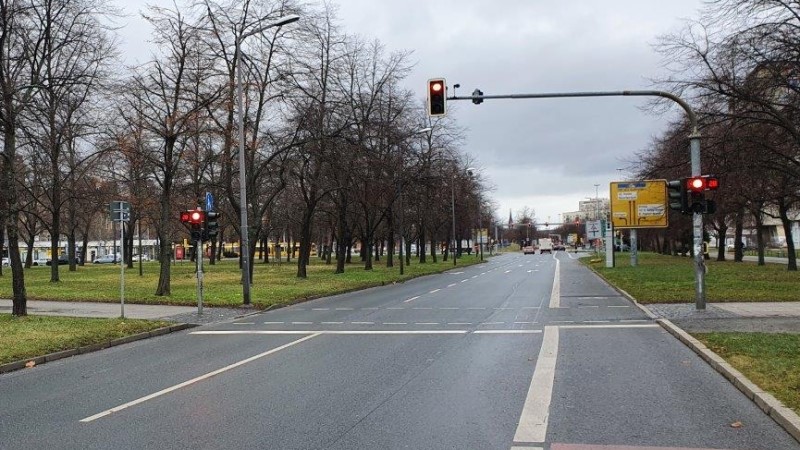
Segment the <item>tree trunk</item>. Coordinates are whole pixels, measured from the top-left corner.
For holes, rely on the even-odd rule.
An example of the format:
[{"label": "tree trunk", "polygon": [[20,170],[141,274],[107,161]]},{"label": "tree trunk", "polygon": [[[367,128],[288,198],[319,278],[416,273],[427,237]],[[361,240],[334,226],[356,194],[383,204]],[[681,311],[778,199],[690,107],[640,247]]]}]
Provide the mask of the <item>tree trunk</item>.
[{"label": "tree trunk", "polygon": [[786,238],[788,263],[787,270],[792,271],[797,271],[797,264],[795,248],[792,232],[792,223],[788,216],[788,207],[785,201],[781,201],[779,204],[779,211],[780,217]]},{"label": "tree trunk", "polygon": [[734,262],[742,262],[744,254],[743,241],[743,211],[740,210],[736,216],[735,222],[734,241],[735,239],[734,248]]},{"label": "tree trunk", "polygon": [[160,253],[159,257],[160,265],[160,272],[159,279],[155,295],[160,296],[167,296],[171,295],[171,271],[170,263],[172,256],[172,251],[171,247],[172,239],[171,203],[172,181],[171,174],[165,174],[164,184],[160,198],[160,211],[159,224],[157,232],[159,239],[159,245]]},{"label": "tree trunk", "polygon": [[719,238],[718,241],[718,250],[717,261],[725,261],[726,259],[725,252],[726,254],[726,245],[725,238],[727,233],[728,227],[724,222],[718,227],[719,236],[722,236],[721,243]]},{"label": "tree trunk", "polygon": [[1,180],[2,190],[5,194],[6,205],[8,213],[6,223],[9,246],[9,259],[12,275],[12,316],[27,316],[27,300],[22,262],[19,251],[19,235],[18,231],[19,217],[19,208],[17,195],[16,176],[16,138],[15,134],[16,124],[14,123],[12,99],[10,96],[4,100],[4,116],[5,122],[4,127],[4,160],[2,166],[3,175]]}]

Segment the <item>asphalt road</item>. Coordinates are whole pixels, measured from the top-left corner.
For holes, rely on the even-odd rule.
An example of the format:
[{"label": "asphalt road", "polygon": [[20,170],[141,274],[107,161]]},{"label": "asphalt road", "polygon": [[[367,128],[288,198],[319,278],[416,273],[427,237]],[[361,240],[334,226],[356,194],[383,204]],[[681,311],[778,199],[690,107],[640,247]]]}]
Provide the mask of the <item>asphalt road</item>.
[{"label": "asphalt road", "polygon": [[560,251],[555,255],[504,255],[484,264],[395,285],[321,299],[287,308],[62,360],[0,376],[0,448],[146,449],[150,448],[347,449],[606,449],[655,447],[727,449],[800,449],[800,445],[720,375],[570,256]]}]

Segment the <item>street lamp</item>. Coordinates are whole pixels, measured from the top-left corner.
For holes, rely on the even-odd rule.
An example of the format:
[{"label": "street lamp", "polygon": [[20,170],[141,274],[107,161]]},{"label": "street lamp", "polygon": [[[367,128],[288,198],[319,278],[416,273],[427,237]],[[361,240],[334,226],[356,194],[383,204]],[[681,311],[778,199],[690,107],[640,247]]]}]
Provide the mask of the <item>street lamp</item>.
[{"label": "street lamp", "polygon": [[[483,261],[483,247],[482,232],[481,203],[479,197],[478,206],[478,232],[477,234],[479,246],[480,260]],[[477,169],[471,167],[466,169],[467,174],[469,175],[471,179],[474,179],[474,173]]]},{"label": "street lamp", "polygon": [[246,32],[242,28],[242,33],[237,37],[235,43],[234,66],[236,73],[238,119],[239,123],[239,165],[241,226],[240,224],[242,267],[243,305],[251,305],[250,285],[251,283],[250,276],[249,245],[248,214],[247,205],[244,133],[244,123],[243,100],[242,77],[239,65],[242,41],[246,38],[255,34],[261,33],[270,28],[282,26],[299,20],[299,15],[287,15],[275,21]]}]

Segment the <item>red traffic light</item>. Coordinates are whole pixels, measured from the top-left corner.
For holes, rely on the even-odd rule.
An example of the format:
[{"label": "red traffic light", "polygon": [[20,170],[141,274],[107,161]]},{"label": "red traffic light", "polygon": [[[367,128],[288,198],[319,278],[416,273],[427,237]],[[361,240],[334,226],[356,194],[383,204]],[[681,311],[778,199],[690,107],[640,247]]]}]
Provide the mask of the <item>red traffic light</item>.
[{"label": "red traffic light", "polygon": [[194,210],[190,210],[181,212],[180,219],[182,223],[188,223],[194,225],[199,225],[203,223],[205,219],[205,211],[198,209]]},{"label": "red traffic light", "polygon": [[719,188],[719,180],[715,177],[708,175],[703,175],[701,176],[686,178],[686,189],[693,192],[700,192],[708,190],[715,190]]},{"label": "red traffic light", "polygon": [[446,86],[445,79],[430,79],[428,82],[428,114],[431,116],[444,116],[446,113]]}]

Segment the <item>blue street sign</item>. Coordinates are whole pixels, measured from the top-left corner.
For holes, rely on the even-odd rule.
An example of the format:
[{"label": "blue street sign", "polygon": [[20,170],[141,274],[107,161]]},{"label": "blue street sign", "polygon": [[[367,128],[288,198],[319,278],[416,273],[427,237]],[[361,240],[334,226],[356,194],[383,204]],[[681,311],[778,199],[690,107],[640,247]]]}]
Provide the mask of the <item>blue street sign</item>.
[{"label": "blue street sign", "polygon": [[214,205],[213,197],[212,193],[208,192],[206,192],[206,211],[213,211]]}]

